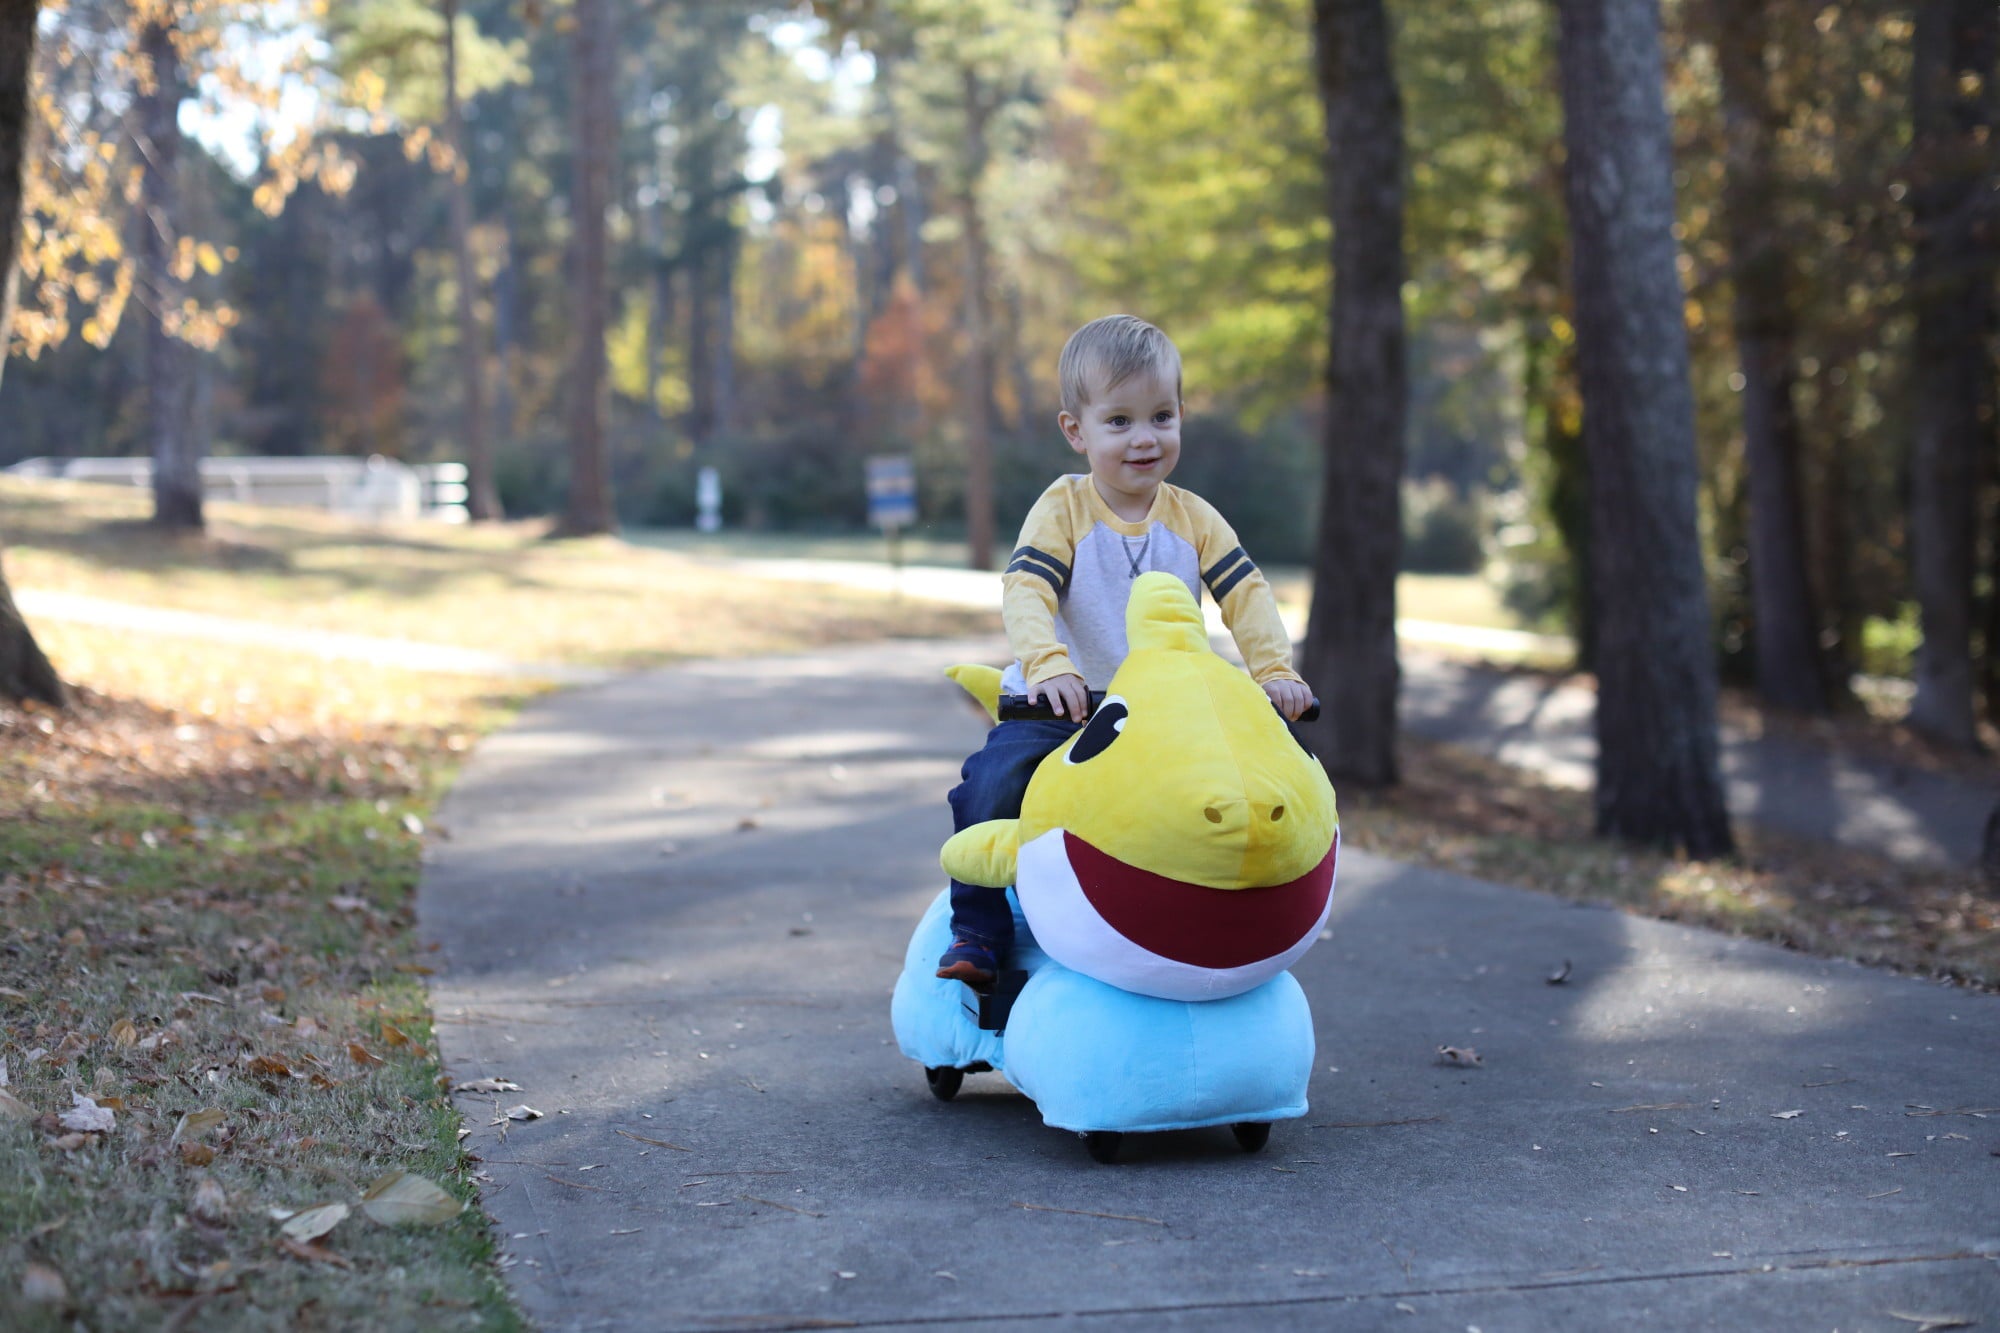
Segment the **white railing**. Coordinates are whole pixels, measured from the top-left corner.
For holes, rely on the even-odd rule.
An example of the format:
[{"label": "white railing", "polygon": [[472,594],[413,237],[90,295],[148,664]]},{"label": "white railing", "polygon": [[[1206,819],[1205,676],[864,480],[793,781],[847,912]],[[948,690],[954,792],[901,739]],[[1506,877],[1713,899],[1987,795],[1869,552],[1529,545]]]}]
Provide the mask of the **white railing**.
[{"label": "white railing", "polygon": [[[454,523],[467,521],[468,471],[463,462],[411,465],[377,456],[366,459],[329,456],[321,457],[219,457],[203,459],[200,466],[205,499],[312,508],[370,520],[422,518]],[[10,475],[151,488],[153,467],[150,457],[118,458],[32,458],[4,469]]]}]

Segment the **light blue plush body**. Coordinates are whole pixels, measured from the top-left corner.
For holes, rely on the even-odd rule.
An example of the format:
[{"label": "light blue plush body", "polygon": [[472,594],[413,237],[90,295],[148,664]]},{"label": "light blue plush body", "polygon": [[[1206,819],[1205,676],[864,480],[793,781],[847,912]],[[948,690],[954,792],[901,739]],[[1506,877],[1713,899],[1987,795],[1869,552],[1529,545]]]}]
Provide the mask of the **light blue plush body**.
[{"label": "light blue plush body", "polygon": [[1032,974],[1015,1002],[1005,1035],[979,1029],[974,998],[962,983],[935,978],[936,960],[951,943],[948,893],[940,893],[914,931],[892,999],[892,1021],[902,1053],[930,1068],[964,1068],[982,1062],[1001,1072],[1036,1104],[1048,1126],[1075,1131],[1148,1132],[1302,1117],[1315,1049],[1310,1010],[1297,981],[1287,971],[1246,993],[1219,1000],[1192,1002],[1151,998],[1110,986],[1052,962],[1036,945],[1016,905],[1016,941],[1011,964]]}]

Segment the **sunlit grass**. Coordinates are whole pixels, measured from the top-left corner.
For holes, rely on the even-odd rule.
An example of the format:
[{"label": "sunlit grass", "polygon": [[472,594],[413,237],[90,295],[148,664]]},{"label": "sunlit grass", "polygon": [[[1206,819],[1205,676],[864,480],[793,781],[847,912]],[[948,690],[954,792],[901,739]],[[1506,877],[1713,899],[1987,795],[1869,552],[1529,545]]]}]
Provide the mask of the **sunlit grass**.
[{"label": "sunlit grass", "polygon": [[794,586],[732,573],[684,555],[609,538],[550,542],[539,523],[461,529],[437,524],[366,525],[309,511],[213,504],[206,535],[174,538],[147,527],[145,497],[109,487],[0,479],[0,523],[10,580],[18,590],[60,592],[305,628],[453,645],[529,661],[635,666],[727,654],[785,652],[825,642],[887,635],[979,632],[995,628],[992,615],[826,586]]}]

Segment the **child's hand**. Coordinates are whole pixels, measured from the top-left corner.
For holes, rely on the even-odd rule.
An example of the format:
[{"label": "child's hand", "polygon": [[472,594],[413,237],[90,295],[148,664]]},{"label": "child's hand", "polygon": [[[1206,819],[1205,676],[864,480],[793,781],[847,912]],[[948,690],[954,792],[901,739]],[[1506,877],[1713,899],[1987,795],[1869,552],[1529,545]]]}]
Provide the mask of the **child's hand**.
[{"label": "child's hand", "polygon": [[1065,673],[1028,685],[1026,697],[1031,705],[1040,697],[1046,697],[1052,709],[1059,718],[1080,723],[1086,720],[1090,708],[1087,682],[1080,675]]},{"label": "child's hand", "polygon": [[1302,682],[1286,678],[1276,678],[1263,683],[1262,688],[1281,714],[1289,721],[1294,721],[1312,705],[1313,697],[1311,689]]}]

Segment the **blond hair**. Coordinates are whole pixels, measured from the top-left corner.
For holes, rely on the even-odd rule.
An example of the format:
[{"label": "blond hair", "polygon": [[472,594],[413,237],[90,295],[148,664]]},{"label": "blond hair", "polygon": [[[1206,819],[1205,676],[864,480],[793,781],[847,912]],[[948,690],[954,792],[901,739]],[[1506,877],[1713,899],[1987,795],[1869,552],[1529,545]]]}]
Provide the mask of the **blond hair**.
[{"label": "blond hair", "polygon": [[1151,370],[1171,371],[1177,400],[1181,395],[1181,358],[1173,341],[1154,325],[1130,315],[1118,314],[1095,319],[1072,333],[1060,354],[1058,370],[1062,410],[1077,417],[1089,403],[1093,383],[1108,392],[1138,374]]}]

